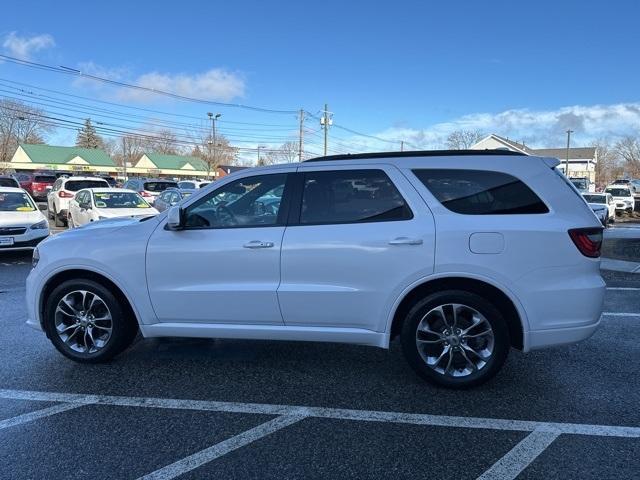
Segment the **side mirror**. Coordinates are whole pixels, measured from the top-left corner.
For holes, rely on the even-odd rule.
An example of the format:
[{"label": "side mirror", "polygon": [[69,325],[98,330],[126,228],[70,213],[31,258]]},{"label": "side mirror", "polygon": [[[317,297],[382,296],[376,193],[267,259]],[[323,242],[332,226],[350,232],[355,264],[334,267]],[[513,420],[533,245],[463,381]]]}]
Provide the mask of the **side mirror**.
[{"label": "side mirror", "polygon": [[169,208],[167,216],[167,229],[175,231],[180,230],[184,227],[183,220],[183,212],[180,206],[173,206]]},{"label": "side mirror", "polygon": [[87,210],[91,209],[92,208],[90,203],[84,202],[79,204],[80,208]]}]

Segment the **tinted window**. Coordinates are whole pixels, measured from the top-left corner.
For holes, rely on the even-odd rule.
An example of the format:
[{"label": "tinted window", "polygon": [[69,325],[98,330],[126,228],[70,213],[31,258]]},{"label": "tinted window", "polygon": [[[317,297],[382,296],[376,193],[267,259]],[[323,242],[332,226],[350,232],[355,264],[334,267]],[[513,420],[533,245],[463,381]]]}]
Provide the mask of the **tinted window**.
[{"label": "tinted window", "polygon": [[196,188],[196,186],[194,182],[184,181],[180,182],[178,184],[180,188],[187,188],[192,189]]},{"label": "tinted window", "polygon": [[306,173],[305,176],[300,223],[307,224],[349,223],[404,220],[412,218],[412,214],[401,195],[386,174],[381,170],[342,170],[340,171],[323,171]]},{"label": "tinted window", "polygon": [[143,189],[152,192],[161,192],[169,188],[177,188],[177,182],[145,182]]},{"label": "tinted window", "polygon": [[613,196],[622,197],[627,197],[631,196],[630,190],[625,188],[608,188],[604,192],[609,193]]},{"label": "tinted window", "polygon": [[445,208],[457,213],[481,215],[492,214],[535,214],[548,213],[548,209],[538,196],[524,183],[511,175],[499,172],[471,170],[418,169],[413,172]]},{"label": "tinted window", "polygon": [[287,177],[285,173],[250,177],[238,180],[217,189],[196,203],[186,209],[185,226],[195,228],[224,228],[270,226],[278,224],[278,216],[280,212],[281,197]]},{"label": "tinted window", "polygon": [[33,180],[34,182],[49,183],[53,183],[56,181],[56,177],[51,175],[35,175]]},{"label": "tinted window", "polygon": [[87,188],[100,188],[109,187],[108,183],[103,180],[70,180],[65,183],[63,189],[70,191],[78,191]]},{"label": "tinted window", "polygon": [[150,205],[141,197],[137,193],[127,192],[94,192],[93,197],[96,208],[150,208]]},{"label": "tinted window", "polygon": [[606,200],[604,195],[585,195],[587,194],[583,195],[583,196],[588,203],[598,203],[605,204]]},{"label": "tinted window", "polygon": [[8,178],[4,177],[6,178],[0,178],[0,186],[7,187],[19,187],[19,183],[15,180],[12,178]]}]

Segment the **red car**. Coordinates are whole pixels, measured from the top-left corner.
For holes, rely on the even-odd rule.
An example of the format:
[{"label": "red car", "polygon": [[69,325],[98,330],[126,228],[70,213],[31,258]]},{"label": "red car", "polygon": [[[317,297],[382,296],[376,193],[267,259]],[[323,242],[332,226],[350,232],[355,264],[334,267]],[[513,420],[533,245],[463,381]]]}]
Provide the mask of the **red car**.
[{"label": "red car", "polygon": [[14,176],[18,179],[21,188],[25,189],[35,200],[45,200],[48,192],[47,187],[53,185],[56,180],[55,174],[43,173],[36,173],[32,174],[28,173],[19,173]]}]

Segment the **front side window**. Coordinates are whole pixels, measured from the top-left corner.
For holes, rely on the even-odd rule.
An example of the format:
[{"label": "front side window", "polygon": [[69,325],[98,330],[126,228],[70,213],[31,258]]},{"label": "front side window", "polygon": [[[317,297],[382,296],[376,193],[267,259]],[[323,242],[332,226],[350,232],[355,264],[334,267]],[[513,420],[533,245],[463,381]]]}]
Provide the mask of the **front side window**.
[{"label": "front side window", "polygon": [[412,218],[412,213],[404,199],[383,170],[346,170],[310,172],[305,174],[304,187],[300,220],[300,224],[328,224],[372,222],[406,220]]},{"label": "front side window", "polygon": [[185,228],[227,228],[272,226],[283,222],[279,221],[280,206],[287,177],[287,174],[271,174],[245,178],[237,180],[217,189],[202,199],[185,209]]},{"label": "front side window", "polygon": [[416,176],[443,206],[456,213],[472,215],[536,214],[548,213],[548,208],[536,194],[524,183],[511,175],[501,172],[478,170],[446,169],[418,169],[412,171]]}]

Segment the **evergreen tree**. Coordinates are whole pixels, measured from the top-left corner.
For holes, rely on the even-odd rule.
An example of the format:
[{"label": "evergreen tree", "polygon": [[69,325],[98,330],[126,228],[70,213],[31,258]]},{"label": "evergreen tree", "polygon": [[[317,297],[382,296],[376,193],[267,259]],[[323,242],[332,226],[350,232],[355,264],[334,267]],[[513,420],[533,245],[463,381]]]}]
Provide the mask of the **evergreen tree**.
[{"label": "evergreen tree", "polygon": [[78,147],[94,149],[102,148],[104,144],[103,140],[97,133],[94,127],[91,122],[91,119],[87,118],[84,123],[84,126],[79,130],[76,141],[76,146]]}]

